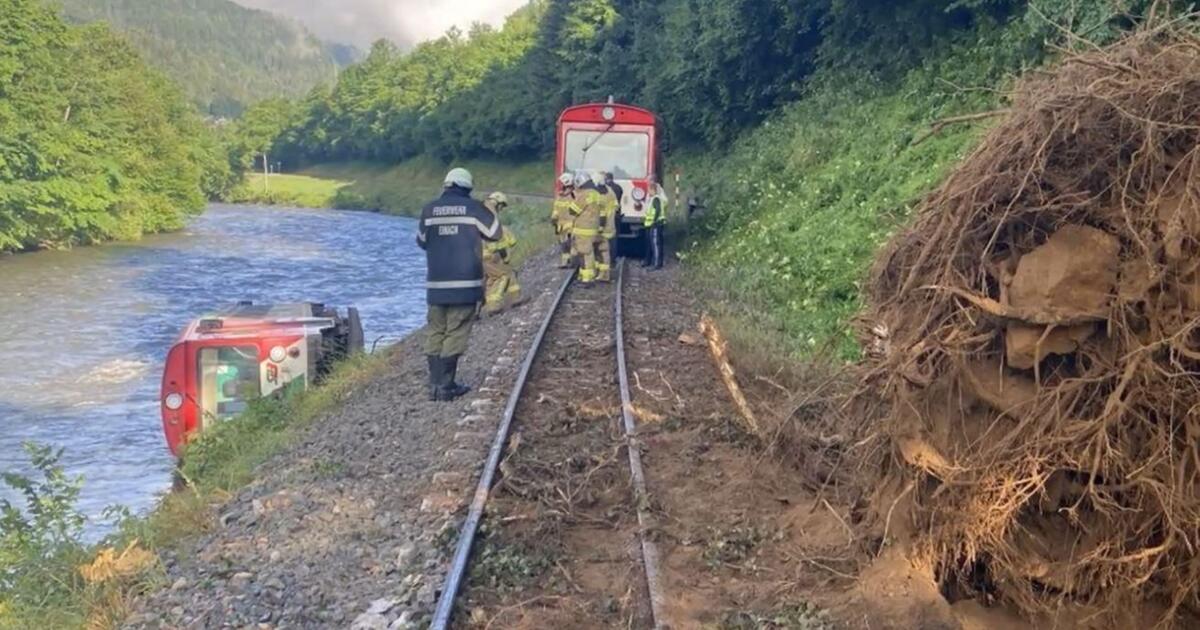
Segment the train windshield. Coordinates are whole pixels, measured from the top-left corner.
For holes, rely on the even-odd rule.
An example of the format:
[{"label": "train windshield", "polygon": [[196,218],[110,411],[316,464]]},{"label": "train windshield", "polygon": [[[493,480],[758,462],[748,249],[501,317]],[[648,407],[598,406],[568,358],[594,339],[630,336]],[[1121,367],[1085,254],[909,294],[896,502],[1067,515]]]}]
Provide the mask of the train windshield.
[{"label": "train windshield", "polygon": [[258,348],[253,345],[241,346],[209,347],[199,349],[198,356],[199,388],[199,404],[204,422],[226,420],[245,411],[250,401],[261,395],[258,355]]},{"label": "train windshield", "polygon": [[568,130],[566,136],[564,162],[565,169],[571,171],[602,171],[610,173],[617,179],[643,179],[648,176],[649,168],[650,138],[647,132],[621,132],[597,130]]}]

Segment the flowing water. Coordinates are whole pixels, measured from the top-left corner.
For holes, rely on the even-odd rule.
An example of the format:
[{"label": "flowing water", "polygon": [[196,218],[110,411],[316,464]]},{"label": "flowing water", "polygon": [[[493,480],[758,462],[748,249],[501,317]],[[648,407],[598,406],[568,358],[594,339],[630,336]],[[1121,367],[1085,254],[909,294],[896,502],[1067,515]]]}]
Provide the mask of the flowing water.
[{"label": "flowing water", "polygon": [[[26,473],[30,470],[21,443],[31,441],[63,448],[66,472],[85,478],[79,508],[94,519],[109,505],[121,504],[138,513],[153,505],[158,495],[170,486],[174,462],[163,440],[157,401],[163,357],[185,323],[204,312],[238,300],[261,302],[311,301],[360,308],[368,347],[392,343],[424,323],[424,257],[415,244],[415,220],[368,213],[279,209],[215,205],[180,233],[150,237],[138,243],[81,248],[62,252],[41,252],[0,258],[0,471]],[[93,536],[106,528],[95,519],[88,525]],[[17,499],[7,487],[0,489],[0,498]]]}]

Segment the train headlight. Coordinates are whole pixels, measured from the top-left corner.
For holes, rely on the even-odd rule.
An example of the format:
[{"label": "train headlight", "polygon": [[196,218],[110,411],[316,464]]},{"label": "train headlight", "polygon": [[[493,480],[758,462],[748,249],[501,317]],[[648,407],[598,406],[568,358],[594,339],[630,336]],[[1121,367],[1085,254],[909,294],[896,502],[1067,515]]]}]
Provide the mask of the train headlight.
[{"label": "train headlight", "polygon": [[602,116],[604,120],[609,121],[614,121],[616,113],[614,107],[604,107],[602,111]]},{"label": "train headlight", "polygon": [[167,409],[174,411],[178,410],[182,407],[184,400],[183,396],[178,393],[169,393],[164,400],[164,404]]},{"label": "train headlight", "polygon": [[632,192],[633,198],[637,201],[641,201],[645,199],[646,195],[646,191],[641,188],[635,187]]},{"label": "train headlight", "polygon": [[282,346],[275,346],[270,349],[269,356],[270,360],[276,363],[282,363],[287,357],[287,350]]}]

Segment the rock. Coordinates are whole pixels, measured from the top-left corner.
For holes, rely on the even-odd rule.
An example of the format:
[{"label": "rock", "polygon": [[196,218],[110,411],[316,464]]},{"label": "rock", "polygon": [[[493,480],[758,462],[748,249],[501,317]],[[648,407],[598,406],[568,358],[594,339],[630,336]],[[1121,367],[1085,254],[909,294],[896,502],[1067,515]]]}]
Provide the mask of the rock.
[{"label": "rock", "polygon": [[411,542],[401,547],[396,554],[396,565],[399,570],[405,570],[415,557],[416,553],[416,547]]},{"label": "rock", "polygon": [[412,620],[412,612],[407,610],[402,612],[398,618],[389,625],[388,630],[408,630],[416,628],[416,624]]},{"label": "rock", "polygon": [[394,600],[393,600],[383,598],[372,601],[366,613],[380,615],[385,614],[395,607],[396,603]]},{"label": "rock", "polygon": [[266,511],[266,507],[262,501],[258,499],[254,499],[252,502],[252,507],[253,513],[257,516],[262,516]]},{"label": "rock", "polygon": [[184,589],[188,586],[188,581],[185,577],[180,577],[171,585],[171,590],[176,592],[180,591]]},{"label": "rock", "polygon": [[1089,314],[1099,312],[1109,303],[1118,279],[1120,243],[1117,238],[1099,229],[1078,225],[1066,225],[1059,229],[1041,246],[1021,257],[1012,280],[1009,295],[1012,306],[1072,314]]},{"label": "rock", "polygon": [[230,583],[231,587],[238,589],[242,589],[246,587],[253,578],[253,574],[248,572],[237,572],[231,578]]},{"label": "rock", "polygon": [[351,623],[351,630],[388,630],[389,626],[387,618],[380,614],[375,614],[369,612],[361,614]]}]

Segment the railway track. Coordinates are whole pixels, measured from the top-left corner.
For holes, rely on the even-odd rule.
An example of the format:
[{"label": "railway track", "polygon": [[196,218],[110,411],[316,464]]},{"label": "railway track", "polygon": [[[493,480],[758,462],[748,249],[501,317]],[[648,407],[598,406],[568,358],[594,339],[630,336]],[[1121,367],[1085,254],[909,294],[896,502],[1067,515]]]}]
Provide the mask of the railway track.
[{"label": "railway track", "polygon": [[[530,547],[547,546],[562,552],[554,563],[576,597],[543,618],[523,619],[521,627],[561,626],[582,619],[591,623],[608,618],[611,626],[657,628],[663,623],[658,549],[647,533],[653,526],[629,388],[622,317],[625,269],[623,261],[618,265],[615,284],[585,288],[574,284],[572,275],[565,278],[525,357],[510,394],[461,529],[430,627],[436,630],[449,628],[468,573],[486,513],[502,512],[505,527]],[[547,596],[532,599],[563,599]]]}]

